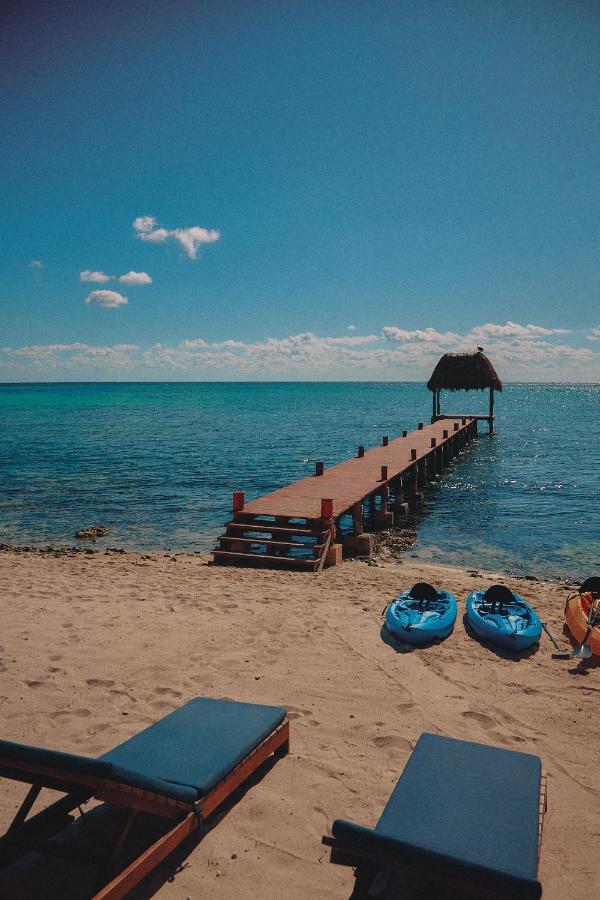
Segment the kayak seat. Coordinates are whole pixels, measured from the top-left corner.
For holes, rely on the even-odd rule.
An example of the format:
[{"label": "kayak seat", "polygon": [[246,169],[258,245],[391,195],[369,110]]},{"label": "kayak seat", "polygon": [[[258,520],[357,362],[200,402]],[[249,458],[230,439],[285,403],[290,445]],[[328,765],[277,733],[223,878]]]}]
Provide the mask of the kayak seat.
[{"label": "kayak seat", "polygon": [[483,602],[489,605],[494,612],[501,612],[503,608],[504,604],[514,603],[515,599],[513,593],[505,585],[496,584],[487,589],[483,597]]},{"label": "kayak seat", "polygon": [[423,582],[418,582],[410,590],[408,595],[409,599],[420,601],[420,605],[438,600],[439,596],[435,588],[430,584]]},{"label": "kayak seat", "polygon": [[600,577],[596,576],[593,576],[588,578],[583,582],[577,592],[581,594],[585,593],[600,594]]}]

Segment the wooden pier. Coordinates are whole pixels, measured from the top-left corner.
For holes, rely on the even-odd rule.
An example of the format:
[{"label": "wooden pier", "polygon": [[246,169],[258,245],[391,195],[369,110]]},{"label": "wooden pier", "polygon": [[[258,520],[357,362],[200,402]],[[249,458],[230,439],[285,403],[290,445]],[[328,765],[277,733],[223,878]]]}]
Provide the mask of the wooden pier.
[{"label": "wooden pier", "polygon": [[[418,429],[391,440],[384,436],[381,445],[366,452],[363,446],[358,447],[357,456],[329,468],[317,460],[314,474],[247,503],[243,492],[234,490],[232,518],[213,553],[215,562],[222,564],[280,566],[318,571],[325,565],[336,565],[344,556],[369,554],[373,542],[372,535],[364,533],[363,508],[368,503],[376,527],[390,527],[395,519],[405,517],[410,507],[419,502],[421,488],[435,479],[443,469],[477,434],[477,416],[440,419],[430,424],[419,423]],[[341,529],[340,518],[351,516],[350,528]]]}]

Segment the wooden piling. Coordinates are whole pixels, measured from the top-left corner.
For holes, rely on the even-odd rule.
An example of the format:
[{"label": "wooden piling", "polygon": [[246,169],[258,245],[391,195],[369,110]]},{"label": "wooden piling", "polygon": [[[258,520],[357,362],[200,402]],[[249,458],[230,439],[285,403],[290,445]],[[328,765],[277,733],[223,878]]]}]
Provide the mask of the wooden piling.
[{"label": "wooden piling", "polygon": [[329,499],[321,498],[321,519],[333,519],[333,499]]},{"label": "wooden piling", "polygon": [[363,522],[363,516],[362,503],[357,501],[352,507],[351,511],[353,523],[353,529],[355,535],[359,535],[363,533],[364,529]]},{"label": "wooden piling", "polygon": [[315,476],[323,476],[324,472],[324,462],[320,460],[319,460],[315,462]]}]

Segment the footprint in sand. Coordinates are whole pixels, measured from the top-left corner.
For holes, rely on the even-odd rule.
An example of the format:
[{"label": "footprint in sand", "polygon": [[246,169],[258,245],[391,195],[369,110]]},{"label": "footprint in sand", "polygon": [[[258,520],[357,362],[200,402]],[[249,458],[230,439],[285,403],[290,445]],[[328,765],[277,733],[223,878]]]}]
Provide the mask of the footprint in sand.
[{"label": "footprint in sand", "polygon": [[111,680],[107,680],[96,678],[86,679],[86,684],[91,687],[105,687],[109,688],[113,686],[115,682]]},{"label": "footprint in sand", "polygon": [[35,688],[39,687],[43,685],[43,682],[38,680],[30,680],[26,679],[25,682],[26,685],[31,688]]},{"label": "footprint in sand", "polygon": [[474,711],[464,711],[461,715],[465,718],[476,721],[486,730],[495,728],[498,724],[493,718],[485,714]]},{"label": "footprint in sand", "polygon": [[173,708],[172,703],[166,700],[154,700],[151,704],[152,708],[158,711],[167,710],[172,710]]},{"label": "footprint in sand", "polygon": [[182,695],[182,693],[169,687],[161,687],[155,687],[155,693],[162,695],[170,695],[176,698],[180,698]]},{"label": "footprint in sand", "polygon": [[374,738],[373,741],[374,745],[379,748],[385,748],[400,749],[411,753],[413,747],[410,741],[395,735],[382,735]]},{"label": "footprint in sand", "polygon": [[296,719],[301,717],[310,716],[312,715],[312,711],[307,709],[292,706],[288,706],[288,719]]},{"label": "footprint in sand", "polygon": [[397,705],[397,710],[401,712],[407,712],[412,709],[416,708],[416,704],[413,702],[406,702]]}]

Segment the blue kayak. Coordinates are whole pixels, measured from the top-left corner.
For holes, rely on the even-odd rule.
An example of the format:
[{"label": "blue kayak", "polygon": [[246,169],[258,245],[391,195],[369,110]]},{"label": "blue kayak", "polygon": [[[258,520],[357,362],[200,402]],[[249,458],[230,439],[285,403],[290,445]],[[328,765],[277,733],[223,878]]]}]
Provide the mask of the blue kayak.
[{"label": "blue kayak", "polygon": [[477,636],[496,645],[513,652],[518,652],[526,649],[539,641],[542,629],[540,620],[536,612],[525,600],[502,585],[494,585],[486,591],[481,590],[475,591],[467,598],[466,613],[469,624]]},{"label": "blue kayak", "polygon": [[398,639],[414,645],[421,645],[449,636],[454,626],[457,614],[457,602],[455,597],[447,591],[439,591],[425,583],[418,583],[391,602],[385,612],[385,623],[389,632]]}]

